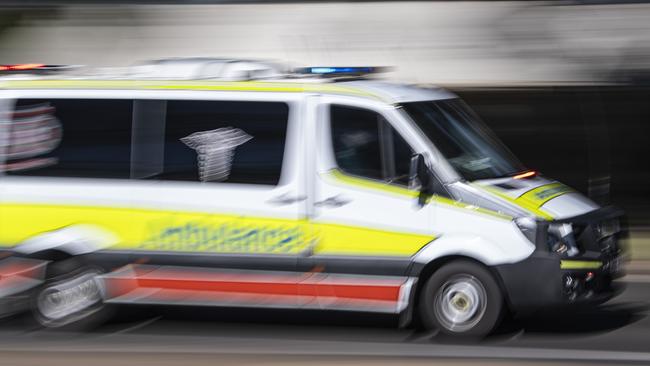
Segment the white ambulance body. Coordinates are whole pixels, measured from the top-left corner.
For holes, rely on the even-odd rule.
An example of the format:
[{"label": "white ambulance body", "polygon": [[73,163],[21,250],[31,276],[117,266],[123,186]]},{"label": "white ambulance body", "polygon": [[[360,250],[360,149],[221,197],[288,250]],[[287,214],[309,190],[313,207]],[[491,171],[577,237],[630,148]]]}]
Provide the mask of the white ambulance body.
[{"label": "white ambulance body", "polygon": [[[36,319],[44,326],[55,327],[91,320],[107,304],[131,303],[326,309],[394,313],[407,325],[416,311],[424,325],[452,335],[485,335],[493,329],[506,311],[517,313],[576,303],[600,303],[617,293],[612,280],[620,275],[620,211],[599,206],[569,187],[524,168],[458,97],[442,89],[426,89],[358,78],[367,68],[313,68],[314,77],[297,76],[257,81],[120,79],[98,80],[84,78],[13,80],[0,81],[0,131],[2,138],[0,189],[0,242],[11,255],[0,267],[4,298],[28,297]],[[330,77],[339,73],[358,76],[353,82]]]}]

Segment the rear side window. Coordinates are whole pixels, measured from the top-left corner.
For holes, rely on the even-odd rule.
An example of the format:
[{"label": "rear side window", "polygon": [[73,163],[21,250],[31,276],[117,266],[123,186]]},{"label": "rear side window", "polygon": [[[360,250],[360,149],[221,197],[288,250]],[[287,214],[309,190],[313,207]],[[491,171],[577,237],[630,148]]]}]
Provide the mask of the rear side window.
[{"label": "rear side window", "polygon": [[330,109],[332,140],[337,165],[343,172],[357,176],[402,185],[408,185],[410,162],[413,151],[406,142],[381,115],[373,111],[357,108],[333,105]]},{"label": "rear side window", "polygon": [[221,182],[277,185],[280,180],[289,112],[287,103],[265,102],[169,100],[45,99],[18,99],[9,127],[8,140],[5,152],[5,171],[10,175],[64,177],[147,179],[204,182]]},{"label": "rear side window", "polygon": [[[182,181],[242,183],[276,185],[280,181],[285,144],[289,112],[287,103],[269,102],[170,100],[149,102],[140,108],[142,101],[138,101],[136,124],[134,131],[141,130],[138,126],[153,118],[164,118],[164,123],[158,126],[160,134],[149,128],[145,129],[146,133],[140,134],[136,141],[137,149],[146,149],[149,153],[137,155],[149,160],[135,159],[142,162],[135,177],[148,179]],[[164,149],[156,148],[156,144],[148,142],[159,138],[164,139]]]},{"label": "rear side window", "polygon": [[132,100],[80,99],[22,99],[17,101],[8,129],[4,155],[5,159],[4,171],[9,175],[60,177],[116,178],[129,178],[131,154],[131,138]]}]

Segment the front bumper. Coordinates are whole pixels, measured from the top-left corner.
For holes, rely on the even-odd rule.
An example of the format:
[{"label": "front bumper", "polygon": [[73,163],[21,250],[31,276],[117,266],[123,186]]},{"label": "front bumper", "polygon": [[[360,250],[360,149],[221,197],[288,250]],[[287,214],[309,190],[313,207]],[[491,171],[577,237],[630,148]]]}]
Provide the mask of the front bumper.
[{"label": "front bumper", "polygon": [[535,251],[529,258],[517,263],[494,266],[506,295],[506,299],[511,310],[517,314],[527,314],[543,309],[576,305],[599,304],[612,298],[623,290],[623,285],[612,280],[622,275],[621,266],[617,264],[613,265],[609,260],[605,263],[597,259],[580,258],[572,259],[572,263],[578,265],[563,265],[559,257],[552,253]]},{"label": "front bumper", "polygon": [[[579,216],[539,223],[536,241],[536,249],[531,256],[521,262],[495,266],[511,310],[517,313],[526,313],[548,307],[586,304],[597,304],[608,300],[620,293],[623,287],[613,280],[623,275],[621,259],[625,251],[619,243],[627,234],[623,211],[611,206],[601,208]],[[580,254],[574,257],[568,258],[549,251],[546,235],[548,224],[571,224],[576,245]],[[603,224],[614,220],[619,222],[619,230],[603,230]]]}]

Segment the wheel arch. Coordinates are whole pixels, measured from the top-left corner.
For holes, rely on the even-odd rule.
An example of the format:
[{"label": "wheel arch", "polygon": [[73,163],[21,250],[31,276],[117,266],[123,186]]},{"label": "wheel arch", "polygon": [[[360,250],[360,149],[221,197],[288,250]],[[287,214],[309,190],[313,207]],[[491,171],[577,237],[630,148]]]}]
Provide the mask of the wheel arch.
[{"label": "wheel arch", "polygon": [[39,233],[31,236],[21,242],[13,248],[14,252],[20,255],[27,256],[41,256],[46,253],[58,256],[62,255],[77,256],[95,252],[116,243],[117,237],[103,228],[94,225],[78,224],[63,227],[55,230]]},{"label": "wheel arch", "polygon": [[20,253],[23,257],[51,262],[55,262],[65,260],[70,258],[75,255],[63,250],[56,248],[46,249],[40,251],[29,253]]}]

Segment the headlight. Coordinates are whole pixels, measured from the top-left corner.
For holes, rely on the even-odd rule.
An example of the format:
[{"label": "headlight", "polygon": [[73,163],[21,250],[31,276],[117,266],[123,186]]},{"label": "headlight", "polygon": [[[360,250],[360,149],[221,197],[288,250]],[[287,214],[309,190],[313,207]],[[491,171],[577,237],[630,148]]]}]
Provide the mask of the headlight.
[{"label": "headlight", "polygon": [[[577,247],[574,240],[571,225],[569,224],[550,225],[543,223],[538,223],[534,218],[528,217],[522,217],[514,220],[517,226],[522,233],[529,241],[537,246],[539,250],[547,250],[563,256],[572,256],[578,253]],[[538,237],[538,231],[543,230],[543,235]]]},{"label": "headlight", "polygon": [[517,226],[522,233],[532,244],[536,244],[537,230],[537,223],[534,218],[528,217],[521,217],[514,220]]}]

